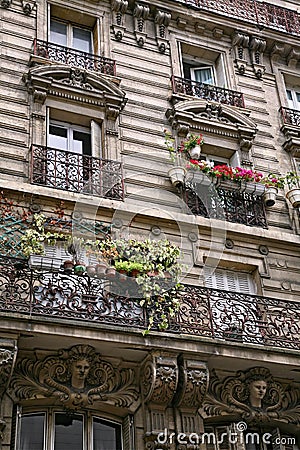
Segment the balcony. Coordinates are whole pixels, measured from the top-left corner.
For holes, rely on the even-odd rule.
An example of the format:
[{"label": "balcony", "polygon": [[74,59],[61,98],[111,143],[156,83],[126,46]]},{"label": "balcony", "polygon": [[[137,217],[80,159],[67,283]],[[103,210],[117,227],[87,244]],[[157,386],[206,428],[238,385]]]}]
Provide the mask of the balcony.
[{"label": "balcony", "polygon": [[285,125],[289,125],[297,127],[300,127],[300,111],[283,107],[281,107],[279,111],[281,114],[284,126]]},{"label": "balcony", "polygon": [[33,52],[34,56],[45,58],[51,61],[54,61],[58,63],[67,65],[108,75],[116,76],[116,65],[114,60],[100,56],[84,52],[74,49],[62,46],[49,42],[35,39],[33,45]]},{"label": "balcony", "polygon": [[[56,319],[68,320],[75,325],[102,324],[125,327],[127,331],[136,328],[143,330],[148,327],[148,312],[138,304],[132,285],[133,281],[129,279],[125,284],[118,281],[110,282],[86,275],[67,275],[61,270],[54,272],[29,269],[26,261],[1,256],[0,261],[0,312],[13,319],[15,314],[17,318],[52,318],[51,323]],[[286,301],[277,299],[193,286],[185,286],[181,307],[175,318],[171,319],[171,325],[167,332],[177,333],[225,342],[240,342],[263,346],[300,350],[300,314],[297,302]]]},{"label": "balcony", "polygon": [[227,220],[225,221],[242,224],[253,227],[258,227],[267,228],[267,223],[263,198],[253,193],[242,192],[238,190],[228,190],[217,187],[203,192],[203,196],[195,185],[189,183],[184,192],[184,198],[187,205],[193,214],[212,219]]},{"label": "balcony", "polygon": [[245,108],[244,99],[243,94],[239,92],[219,87],[198,82],[183,78],[172,76],[172,85],[173,93],[177,95],[184,95],[204,99],[221,103],[242,108]]},{"label": "balcony", "polygon": [[43,186],[74,192],[88,194],[116,200],[123,200],[124,196],[124,187],[122,169],[122,164],[117,161],[95,158],[90,156],[66,151],[48,147],[32,145],[31,150],[31,169],[30,182],[33,184]]},{"label": "balcony", "polygon": [[256,0],[179,0],[179,2],[198,9],[211,12],[232,18],[234,21],[239,20],[257,25],[258,25],[260,29],[264,27],[291,34],[298,35],[300,34],[300,16],[296,11]]}]

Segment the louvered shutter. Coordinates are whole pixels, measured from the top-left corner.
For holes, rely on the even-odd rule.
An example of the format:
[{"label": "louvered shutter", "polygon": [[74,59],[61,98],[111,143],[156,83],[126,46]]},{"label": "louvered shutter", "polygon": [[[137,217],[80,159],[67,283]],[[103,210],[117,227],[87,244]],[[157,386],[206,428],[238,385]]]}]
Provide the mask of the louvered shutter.
[{"label": "louvered shutter", "polygon": [[254,283],[252,279],[251,274],[242,272],[237,272],[224,269],[215,269],[211,274],[212,268],[204,269],[205,285],[206,287],[234,292],[239,292],[247,294],[255,294],[255,288]]}]

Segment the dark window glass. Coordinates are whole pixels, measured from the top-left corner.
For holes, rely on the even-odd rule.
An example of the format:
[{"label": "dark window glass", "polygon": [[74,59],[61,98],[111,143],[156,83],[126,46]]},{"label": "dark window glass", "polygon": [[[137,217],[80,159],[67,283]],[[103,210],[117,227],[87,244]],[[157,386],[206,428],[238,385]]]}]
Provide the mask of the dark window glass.
[{"label": "dark window glass", "polygon": [[73,415],[69,415],[62,413],[55,413],[55,437],[54,450],[83,450],[83,416],[75,414]]},{"label": "dark window glass", "polygon": [[44,430],[45,414],[33,414],[31,415],[26,415],[22,416],[21,420],[20,435],[20,443],[19,450],[43,450],[44,446]]},{"label": "dark window glass", "polygon": [[93,450],[121,450],[121,429],[120,425],[116,424],[109,424],[106,422],[97,418],[93,418]]}]

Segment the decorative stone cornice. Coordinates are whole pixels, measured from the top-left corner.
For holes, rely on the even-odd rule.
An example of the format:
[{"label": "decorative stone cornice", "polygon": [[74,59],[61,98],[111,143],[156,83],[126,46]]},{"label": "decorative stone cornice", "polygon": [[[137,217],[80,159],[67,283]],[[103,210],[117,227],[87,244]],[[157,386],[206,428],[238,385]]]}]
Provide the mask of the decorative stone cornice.
[{"label": "decorative stone cornice", "polygon": [[274,42],[274,43],[270,53],[271,58],[274,62],[278,62],[283,56],[284,52],[284,44],[280,43],[282,42]]},{"label": "decorative stone cornice", "polygon": [[19,402],[36,398],[51,398],[58,404],[69,410],[76,410],[80,408],[95,405],[99,402],[105,402],[111,405],[131,410],[135,405],[139,395],[136,383],[136,374],[133,368],[121,368],[119,363],[117,368],[100,356],[91,345],[76,345],[68,349],[62,349],[56,354],[44,357],[23,358],[18,361],[10,384],[9,392],[13,399]]},{"label": "decorative stone cornice", "polygon": [[32,95],[34,102],[43,104],[48,96],[55,96],[94,105],[105,108],[108,119],[116,119],[126,103],[125,93],[118,88],[115,83],[101,75],[88,72],[84,70],[71,68],[63,65],[48,65],[46,66],[39,66],[31,68],[27,73],[23,75],[23,79],[30,95]]},{"label": "decorative stone cornice", "polygon": [[171,13],[169,12],[158,9],[156,12],[155,19],[156,40],[157,42],[158,48],[161,53],[164,53],[169,43],[168,36],[168,28],[171,18]]},{"label": "decorative stone cornice", "polygon": [[232,43],[235,53],[235,62],[237,66],[238,72],[242,75],[244,75],[246,70],[247,64],[246,58],[245,55],[245,49],[248,48],[249,42],[250,37],[246,34],[243,32],[239,31],[235,31],[235,32],[232,38]]},{"label": "decorative stone cornice", "polygon": [[145,43],[147,35],[146,31],[146,27],[145,23],[150,13],[150,9],[148,5],[140,3],[135,3],[135,7],[133,12],[134,24],[134,33],[136,38],[137,44],[141,47],[143,47]]},{"label": "decorative stone cornice", "polygon": [[128,0],[112,0],[112,6],[111,4],[113,15],[113,24],[112,26],[113,30],[116,40],[121,41],[123,37],[126,27],[124,26],[125,22],[124,18],[128,7]]},{"label": "decorative stone cornice", "polygon": [[263,64],[263,54],[265,50],[266,46],[266,40],[259,37],[252,36],[250,41],[249,44],[249,48],[251,60],[253,68],[255,75],[258,79],[261,79],[264,74],[265,70],[265,66]]},{"label": "decorative stone cornice", "polygon": [[296,67],[300,60],[300,49],[297,48],[297,49],[293,47],[290,51],[287,56],[287,63],[290,68],[296,68]]},{"label": "decorative stone cornice", "polygon": [[[300,410],[299,406],[300,396],[300,391],[299,386],[291,386],[275,380],[269,370],[263,367],[254,367],[245,371],[238,371],[235,375],[224,378],[221,378],[214,372],[210,382],[209,392],[205,399],[203,410],[203,415],[208,417],[230,415],[231,418],[242,419],[251,424],[258,424],[264,422],[269,422],[273,420],[285,422],[296,425],[300,425]],[[265,391],[257,398],[257,391],[252,394],[254,382],[265,386]],[[259,405],[254,404],[253,402],[260,403]]]}]

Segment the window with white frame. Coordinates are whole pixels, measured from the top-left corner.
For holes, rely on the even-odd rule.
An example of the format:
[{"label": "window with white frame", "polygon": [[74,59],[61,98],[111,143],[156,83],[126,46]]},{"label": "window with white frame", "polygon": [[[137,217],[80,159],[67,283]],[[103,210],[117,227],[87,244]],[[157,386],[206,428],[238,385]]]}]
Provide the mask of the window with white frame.
[{"label": "window with white frame", "polygon": [[50,23],[50,32],[49,41],[52,43],[71,48],[88,53],[93,53],[92,36],[92,32],[88,30],[78,27],[69,23],[65,23],[51,18]]},{"label": "window with white frame", "polygon": [[180,52],[182,56],[182,73],[184,78],[205,84],[214,85],[227,88],[224,59],[224,54],[213,50],[205,49],[187,44],[181,42],[180,47]]},{"label": "window with white frame", "polygon": [[[212,326],[214,330],[215,337],[223,339],[231,339],[248,342],[263,343],[263,338],[257,325],[260,315],[256,303],[224,295],[224,297],[220,296],[212,297],[210,302]],[[206,267],[204,270],[204,283],[205,287],[225,291],[252,295],[256,293],[256,286],[252,274],[245,272],[234,271],[226,269]]]},{"label": "window with white frame", "polygon": [[100,42],[100,21],[99,19],[84,13],[77,14],[79,13],[73,10],[55,5],[49,4],[48,7],[48,41],[54,44],[80,51],[92,54],[99,54]]},{"label": "window with white frame", "polygon": [[286,91],[288,103],[289,108],[292,109],[300,111],[300,85],[299,88],[291,89],[293,88],[287,88]]},{"label": "window with white frame", "polygon": [[232,156],[227,158],[222,156],[218,154],[209,154],[201,153],[199,160],[204,160],[214,165],[214,166],[219,165],[227,165],[233,167],[238,167],[240,163],[239,156],[238,152],[234,152]]},{"label": "window with white frame", "polygon": [[36,412],[20,415],[17,422],[17,426],[15,444],[14,450],[122,450],[121,428],[121,424],[101,418],[90,413],[78,413],[68,414],[62,411],[56,411],[50,408],[42,412]]}]

